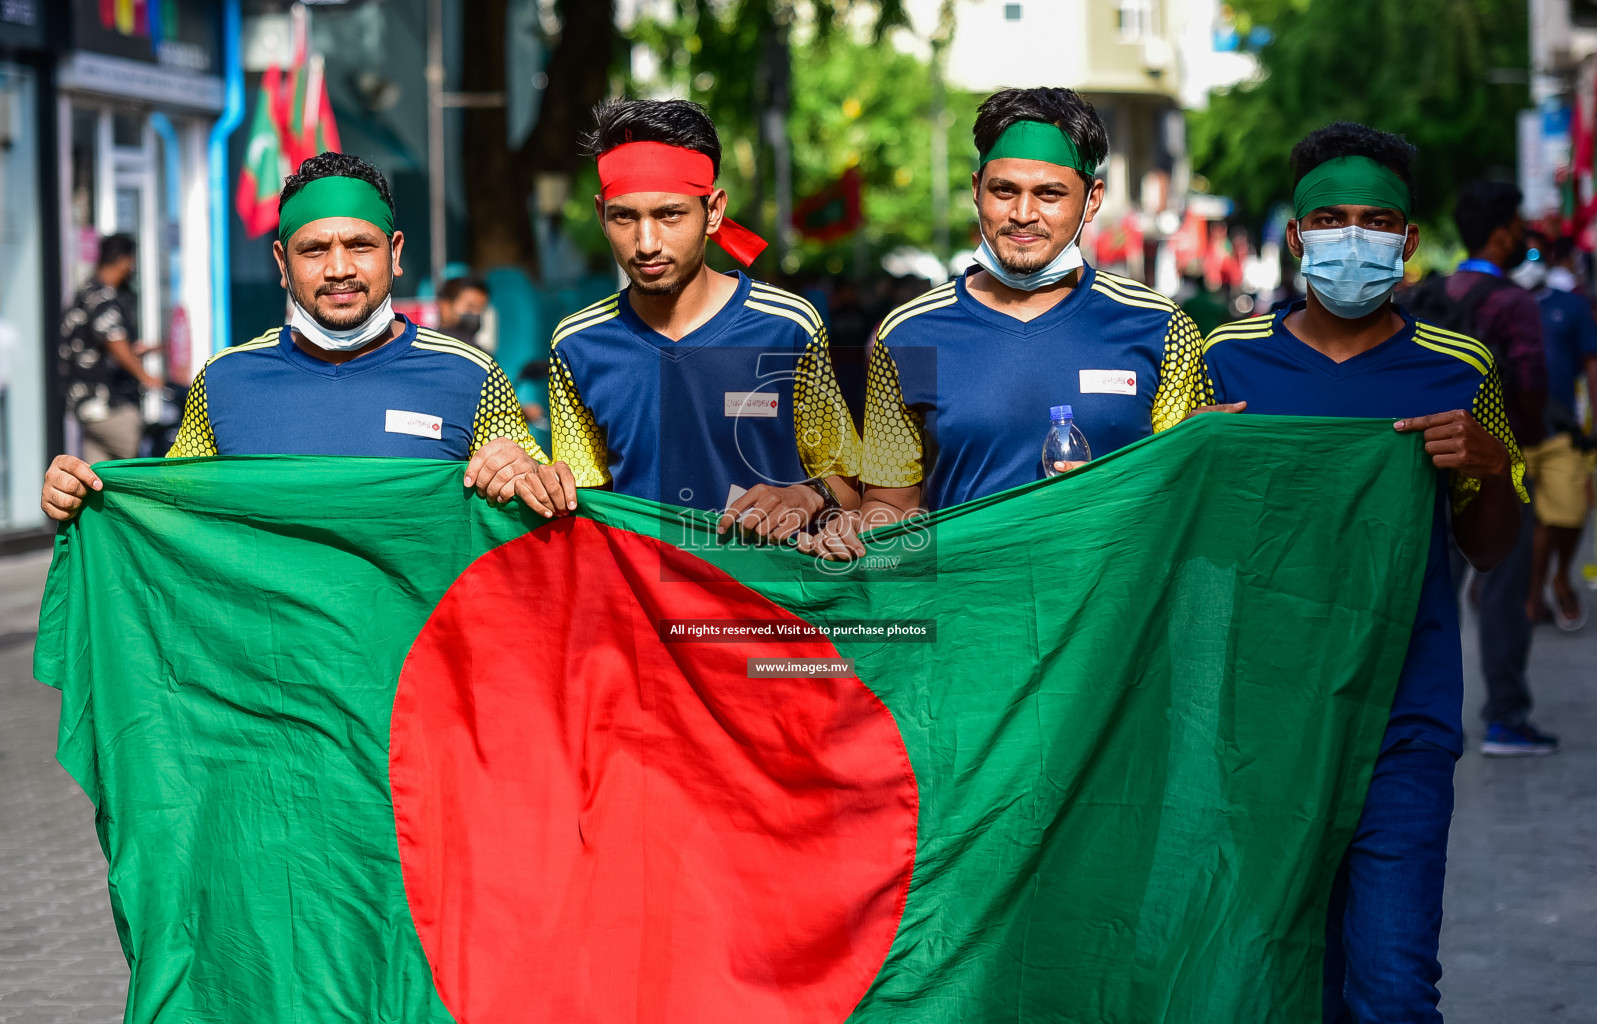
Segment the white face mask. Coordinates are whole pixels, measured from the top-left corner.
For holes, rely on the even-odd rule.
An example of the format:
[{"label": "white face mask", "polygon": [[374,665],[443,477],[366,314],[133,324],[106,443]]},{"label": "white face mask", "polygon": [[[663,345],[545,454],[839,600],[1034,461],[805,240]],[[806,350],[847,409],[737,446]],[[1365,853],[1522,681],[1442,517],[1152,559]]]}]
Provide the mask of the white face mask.
[{"label": "white face mask", "polygon": [[289,326],[308,341],[325,351],[336,352],[356,350],[368,344],[387,331],[393,319],[392,298],[390,294],[368,318],[356,327],[345,330],[335,330],[324,327],[291,297],[291,314]]},{"label": "white face mask", "polygon": [[1531,261],[1527,260],[1508,273],[1508,277],[1521,287],[1531,291],[1539,289],[1547,280],[1549,275],[1546,267],[1541,261]]},{"label": "white face mask", "polygon": [[974,260],[993,277],[1009,287],[1019,290],[1032,291],[1054,284],[1084,265],[1084,259],[1078,247],[1078,242],[1086,221],[1086,206],[1074,237],[1059,254],[1045,266],[1028,274],[1018,275],[1007,270],[1002,266],[996,253],[990,246],[983,231],[981,244],[974,256]]},{"label": "white face mask", "polygon": [[1361,318],[1381,307],[1404,276],[1405,234],[1377,231],[1356,226],[1342,228],[1300,231],[1303,249],[1302,273],[1323,306],[1334,315],[1347,319]]}]

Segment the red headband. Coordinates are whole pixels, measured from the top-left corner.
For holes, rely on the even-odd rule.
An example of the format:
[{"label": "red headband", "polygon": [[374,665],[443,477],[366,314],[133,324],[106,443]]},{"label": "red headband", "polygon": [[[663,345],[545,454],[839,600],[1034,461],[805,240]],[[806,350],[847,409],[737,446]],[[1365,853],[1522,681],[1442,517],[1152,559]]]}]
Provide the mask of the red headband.
[{"label": "red headband", "polygon": [[[601,200],[608,201],[619,196],[639,192],[663,192],[708,197],[714,190],[714,172],[712,160],[703,153],[659,142],[628,142],[599,155],[597,162],[601,185]],[[749,266],[768,244],[756,234],[724,216],[718,229],[711,237],[725,251],[744,266]]]}]

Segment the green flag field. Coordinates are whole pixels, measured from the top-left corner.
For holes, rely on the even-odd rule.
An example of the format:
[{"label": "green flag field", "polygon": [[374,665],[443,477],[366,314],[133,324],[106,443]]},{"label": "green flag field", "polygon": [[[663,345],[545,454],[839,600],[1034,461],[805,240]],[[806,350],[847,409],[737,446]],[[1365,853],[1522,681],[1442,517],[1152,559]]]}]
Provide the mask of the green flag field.
[{"label": "green flag field", "polygon": [[869,534],[866,562],[822,565],[792,549],[720,539],[712,515],[586,490],[575,514],[548,524],[516,503],[497,509],[461,487],[459,464],[406,460],[286,457],[130,461],[97,467],[106,487],[59,536],[41,615],[35,674],[63,694],[57,757],[94,802],[114,919],[131,967],[128,1024],[623,1022],[1225,1024],[1319,1021],[1326,897],[1357,818],[1410,634],[1430,532],[1436,478],[1418,440],[1381,421],[1210,415],[1048,480]]}]

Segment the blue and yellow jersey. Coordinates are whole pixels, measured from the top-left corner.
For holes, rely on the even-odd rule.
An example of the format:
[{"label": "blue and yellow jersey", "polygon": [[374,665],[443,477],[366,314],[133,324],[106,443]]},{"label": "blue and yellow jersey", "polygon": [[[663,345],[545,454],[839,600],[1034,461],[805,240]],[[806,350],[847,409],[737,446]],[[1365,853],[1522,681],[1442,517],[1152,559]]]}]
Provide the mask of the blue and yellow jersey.
[{"label": "blue and yellow jersey", "polygon": [[814,307],[804,299],[740,274],[732,299],[706,323],[676,342],[653,330],[635,314],[624,291],[561,321],[551,340],[550,411],[554,457],[569,464],[579,486],[611,485],[618,492],[701,509],[723,509],[734,486],[745,489],[764,483],[780,486],[828,476],[857,477],[861,444],[834,374],[824,325]]},{"label": "blue and yellow jersey", "polygon": [[[1514,485],[1524,501],[1524,461],[1505,416],[1501,383],[1491,354],[1482,343],[1406,315],[1403,329],[1379,345],[1339,364],[1298,339],[1283,324],[1289,312],[1303,308],[1301,301],[1289,310],[1220,327],[1206,339],[1204,356],[1218,402],[1248,401],[1247,414],[1408,418],[1464,409],[1504,445],[1509,453]],[[1438,470],[1430,550],[1414,626],[1383,749],[1401,740],[1420,739],[1462,753],[1462,660],[1457,609],[1449,571],[1446,502],[1450,495],[1454,510],[1463,510],[1479,491],[1480,481]]]},{"label": "blue and yellow jersey", "polygon": [[941,285],[892,312],[883,321],[873,341],[868,370],[862,482],[884,487],[922,486],[922,503],[931,510],[958,504],[1042,478],[1041,452],[1052,406],[1069,404],[1095,456],[1110,452],[1181,421],[1191,409],[1211,401],[1201,356],[1201,337],[1191,320],[1163,295],[1128,279],[1083,268],[1080,284],[1052,309],[1027,322],[988,308],[969,294],[964,277]]},{"label": "blue and yellow jersey", "polygon": [[548,461],[530,434],[509,379],[487,353],[406,320],[405,332],[388,344],[342,364],[327,363],[298,349],[287,325],[214,355],[191,385],[177,439],[167,457],[269,454],[377,456],[464,460],[490,440],[509,437],[539,462]]}]

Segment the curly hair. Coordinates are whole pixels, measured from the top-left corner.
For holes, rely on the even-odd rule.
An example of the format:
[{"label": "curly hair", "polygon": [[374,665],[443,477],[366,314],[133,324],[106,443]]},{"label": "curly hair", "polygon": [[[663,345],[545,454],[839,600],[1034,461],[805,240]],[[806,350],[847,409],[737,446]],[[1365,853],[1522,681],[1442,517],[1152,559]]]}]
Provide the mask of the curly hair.
[{"label": "curly hair", "polygon": [[392,214],[394,210],[394,203],[391,191],[385,177],[375,167],[358,157],[348,154],[333,152],[323,152],[304,161],[296,172],[287,177],[280,192],[279,201],[280,206],[312,181],[327,177],[349,177],[365,181],[373,185]]}]

